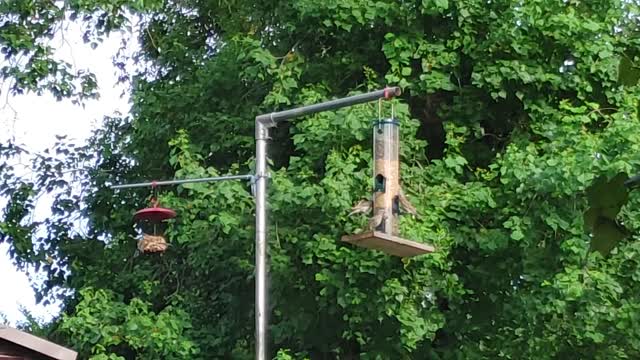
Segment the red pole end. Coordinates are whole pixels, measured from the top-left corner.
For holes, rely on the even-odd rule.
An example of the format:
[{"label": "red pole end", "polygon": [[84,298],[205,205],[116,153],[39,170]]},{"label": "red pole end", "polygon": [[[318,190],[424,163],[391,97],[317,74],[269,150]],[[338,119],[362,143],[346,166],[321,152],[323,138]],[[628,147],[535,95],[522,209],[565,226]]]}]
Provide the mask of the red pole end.
[{"label": "red pole end", "polygon": [[384,89],[384,98],[386,99],[390,99],[401,94],[401,91],[399,87],[388,87]]}]

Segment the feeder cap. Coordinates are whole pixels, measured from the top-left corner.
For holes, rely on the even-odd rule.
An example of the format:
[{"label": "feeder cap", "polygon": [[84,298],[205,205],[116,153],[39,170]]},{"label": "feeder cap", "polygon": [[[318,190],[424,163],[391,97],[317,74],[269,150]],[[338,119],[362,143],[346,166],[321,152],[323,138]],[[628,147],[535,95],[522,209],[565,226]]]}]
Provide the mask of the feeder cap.
[{"label": "feeder cap", "polygon": [[134,220],[147,220],[153,222],[161,222],[161,221],[176,217],[176,212],[171,209],[159,207],[151,207],[149,208],[145,208],[138,211],[134,214]]}]

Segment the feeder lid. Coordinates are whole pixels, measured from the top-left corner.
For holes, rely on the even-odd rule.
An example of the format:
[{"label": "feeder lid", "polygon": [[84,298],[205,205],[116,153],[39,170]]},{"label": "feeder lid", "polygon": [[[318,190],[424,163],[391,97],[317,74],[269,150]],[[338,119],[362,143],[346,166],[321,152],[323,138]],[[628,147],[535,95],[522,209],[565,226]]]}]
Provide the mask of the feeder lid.
[{"label": "feeder lid", "polygon": [[147,220],[153,222],[160,222],[167,219],[173,218],[177,215],[175,211],[171,209],[159,207],[152,207],[148,208],[145,208],[138,211],[134,214],[134,220]]}]

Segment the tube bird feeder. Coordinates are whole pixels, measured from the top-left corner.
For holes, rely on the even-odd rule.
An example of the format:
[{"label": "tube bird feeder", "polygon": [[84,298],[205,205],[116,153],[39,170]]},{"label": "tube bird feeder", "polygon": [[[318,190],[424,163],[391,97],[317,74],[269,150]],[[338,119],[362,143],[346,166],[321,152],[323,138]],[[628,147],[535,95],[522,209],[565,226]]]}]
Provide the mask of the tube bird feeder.
[{"label": "tube bird feeder", "polygon": [[373,209],[373,216],[370,223],[370,229],[380,231],[394,236],[398,236],[399,194],[400,187],[399,170],[399,139],[398,122],[394,119],[378,120],[374,125],[374,144],[373,148],[374,162],[374,186]]},{"label": "tube bird feeder", "polygon": [[362,247],[379,250],[392,255],[403,257],[410,257],[435,251],[432,246],[404,239],[399,236],[399,217],[401,209],[416,216],[417,212],[405,196],[400,185],[399,136],[399,121],[393,117],[388,119],[380,119],[374,122],[373,143],[374,170],[373,177],[373,195],[371,201],[364,200],[354,207],[352,213],[365,213],[371,211],[372,215],[369,221],[369,230],[360,234],[343,236],[342,241]]}]

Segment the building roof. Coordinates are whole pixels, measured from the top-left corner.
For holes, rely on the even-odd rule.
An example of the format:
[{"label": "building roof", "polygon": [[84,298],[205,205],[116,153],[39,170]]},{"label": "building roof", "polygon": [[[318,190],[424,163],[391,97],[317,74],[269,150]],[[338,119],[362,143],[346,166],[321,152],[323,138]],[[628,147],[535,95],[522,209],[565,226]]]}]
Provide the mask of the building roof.
[{"label": "building roof", "polygon": [[4,340],[36,352],[56,360],[76,360],[77,356],[76,352],[51,342],[27,333],[7,326],[0,326],[0,340]]}]

